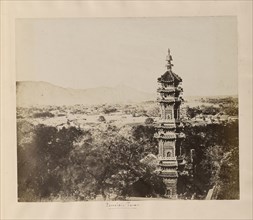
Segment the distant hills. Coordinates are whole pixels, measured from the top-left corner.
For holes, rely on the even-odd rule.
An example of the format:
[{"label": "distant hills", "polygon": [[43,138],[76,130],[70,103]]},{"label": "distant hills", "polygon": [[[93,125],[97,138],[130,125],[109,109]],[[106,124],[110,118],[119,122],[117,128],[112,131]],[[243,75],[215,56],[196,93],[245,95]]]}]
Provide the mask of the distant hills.
[{"label": "distant hills", "polygon": [[[58,106],[63,105],[69,105],[82,104],[86,105],[101,104],[108,104],[135,103],[151,101],[155,101],[157,96],[155,92],[153,93],[149,93],[137,90],[137,89],[122,85],[114,87],[101,87],[85,89],[77,89],[65,88],[51,84],[51,83],[40,81],[17,81],[16,84],[17,106],[24,106],[47,105],[54,105]],[[185,101],[185,105],[194,106],[203,104],[201,101],[202,98],[221,98],[230,97],[222,94],[221,96],[191,96],[183,97]],[[232,97],[237,98],[237,95],[229,95]]]},{"label": "distant hills", "polygon": [[112,87],[101,87],[86,89],[75,89],[63,88],[46,82],[38,81],[18,81],[16,84],[17,106],[45,105],[65,105],[84,104],[91,105],[89,104],[120,103],[142,102],[156,99],[156,94],[149,93],[143,92],[133,88],[124,85],[120,86]]}]

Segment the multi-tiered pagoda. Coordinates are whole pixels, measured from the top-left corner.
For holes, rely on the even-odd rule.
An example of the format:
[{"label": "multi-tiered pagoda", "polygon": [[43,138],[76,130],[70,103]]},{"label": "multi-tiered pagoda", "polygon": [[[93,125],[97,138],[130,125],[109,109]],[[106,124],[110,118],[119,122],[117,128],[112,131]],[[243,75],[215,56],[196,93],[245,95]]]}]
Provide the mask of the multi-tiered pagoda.
[{"label": "multi-tiered pagoda", "polygon": [[158,145],[159,149],[158,156],[158,170],[159,174],[163,179],[166,186],[166,195],[168,198],[177,199],[177,186],[178,170],[184,163],[182,155],[181,143],[184,138],[184,134],[181,132],[183,127],[180,121],[180,105],[183,100],[181,96],[183,89],[180,87],[182,80],[179,76],[172,71],[172,57],[170,54],[170,50],[168,50],[168,54],[166,58],[167,64],[166,63],[167,70],[162,76],[158,78],[159,89],[157,89],[158,95],[157,100],[160,106],[160,110],[161,114],[157,127],[157,132],[154,137],[158,139]]}]

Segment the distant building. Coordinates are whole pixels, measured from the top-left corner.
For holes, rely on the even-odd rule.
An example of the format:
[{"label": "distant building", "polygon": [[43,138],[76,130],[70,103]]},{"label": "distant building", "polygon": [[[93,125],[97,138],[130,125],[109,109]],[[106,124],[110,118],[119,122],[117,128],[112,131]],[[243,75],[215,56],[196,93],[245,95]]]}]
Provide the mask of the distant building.
[{"label": "distant building", "polygon": [[170,54],[170,50],[168,50],[168,54],[166,58],[167,64],[166,63],[167,70],[162,76],[158,78],[159,89],[157,89],[158,95],[157,100],[160,106],[160,110],[161,114],[160,120],[158,121],[157,132],[154,137],[158,139],[159,154],[158,152],[158,168],[159,174],[163,179],[163,180],[166,185],[166,195],[168,198],[177,199],[177,186],[178,170],[179,166],[183,166],[184,162],[182,155],[181,143],[185,136],[181,131],[182,131],[183,126],[180,121],[180,105],[183,100],[181,96],[180,96],[183,90],[180,86],[182,79],[176,74],[172,70],[172,57]]}]

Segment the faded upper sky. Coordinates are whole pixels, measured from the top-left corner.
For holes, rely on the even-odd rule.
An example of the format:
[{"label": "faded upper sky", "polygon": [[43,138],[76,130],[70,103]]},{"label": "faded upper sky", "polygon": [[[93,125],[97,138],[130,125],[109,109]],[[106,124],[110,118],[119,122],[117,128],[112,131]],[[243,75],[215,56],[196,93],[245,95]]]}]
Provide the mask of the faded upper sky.
[{"label": "faded upper sky", "polygon": [[169,47],[173,58],[174,72],[181,76],[183,80],[184,95],[233,95],[238,94],[237,79],[237,30],[235,17],[189,17],[175,18],[166,18],[100,18],[58,19],[18,19],[16,23],[16,61],[17,81],[46,81],[63,87],[78,88],[82,89],[103,86],[117,86],[123,84],[148,92],[155,92],[157,87],[157,78],[166,71],[165,64],[166,53]]}]

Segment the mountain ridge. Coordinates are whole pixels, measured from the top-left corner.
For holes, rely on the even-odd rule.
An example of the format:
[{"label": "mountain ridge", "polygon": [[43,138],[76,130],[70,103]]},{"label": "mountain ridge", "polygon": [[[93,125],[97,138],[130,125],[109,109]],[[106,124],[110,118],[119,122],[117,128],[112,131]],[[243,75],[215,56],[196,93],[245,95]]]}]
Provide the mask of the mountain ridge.
[{"label": "mountain ridge", "polygon": [[115,87],[100,87],[84,89],[80,89],[66,88],[42,81],[16,81],[17,106],[44,105],[65,105],[84,104],[88,105],[91,104],[120,103],[139,102],[151,100],[155,100],[155,94],[140,91],[136,89],[123,85],[119,85]]}]

